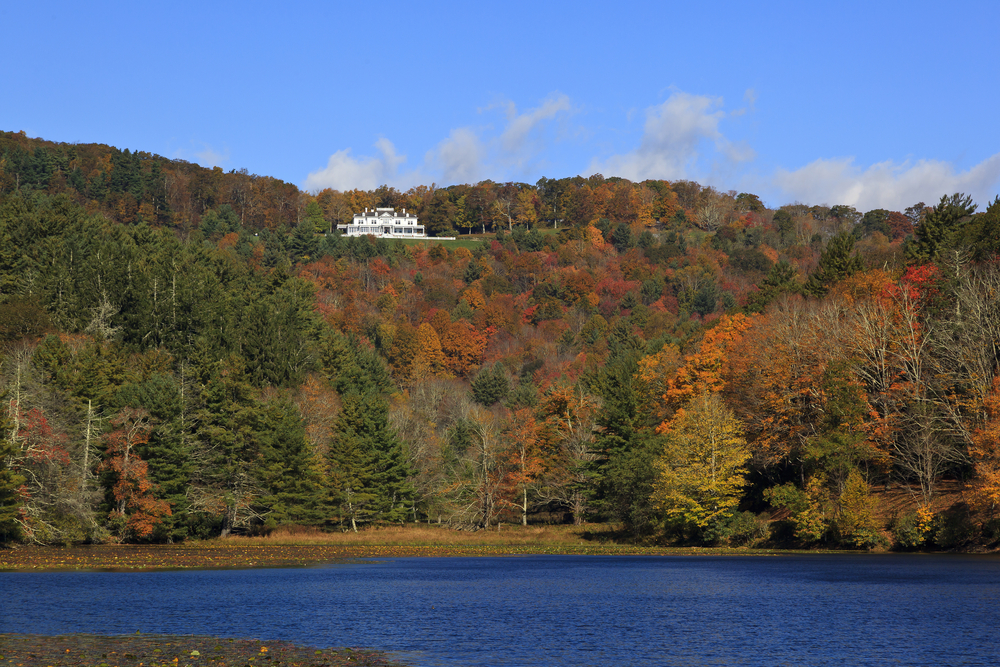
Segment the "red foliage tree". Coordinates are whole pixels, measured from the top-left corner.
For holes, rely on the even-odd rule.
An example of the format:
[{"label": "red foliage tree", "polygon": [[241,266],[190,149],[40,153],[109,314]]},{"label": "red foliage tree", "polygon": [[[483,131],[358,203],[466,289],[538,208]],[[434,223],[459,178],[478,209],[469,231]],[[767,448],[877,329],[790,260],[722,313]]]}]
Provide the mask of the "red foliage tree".
[{"label": "red foliage tree", "polygon": [[141,459],[136,450],[140,446],[148,442],[150,429],[149,416],[146,411],[132,408],[124,408],[111,419],[111,424],[116,428],[105,436],[107,447],[106,457],[98,469],[109,473],[110,491],[115,505],[109,515],[113,522],[121,523],[118,538],[141,538],[150,536],[163,517],[172,515],[169,503],[154,497],[154,484],[148,479],[148,464]]}]

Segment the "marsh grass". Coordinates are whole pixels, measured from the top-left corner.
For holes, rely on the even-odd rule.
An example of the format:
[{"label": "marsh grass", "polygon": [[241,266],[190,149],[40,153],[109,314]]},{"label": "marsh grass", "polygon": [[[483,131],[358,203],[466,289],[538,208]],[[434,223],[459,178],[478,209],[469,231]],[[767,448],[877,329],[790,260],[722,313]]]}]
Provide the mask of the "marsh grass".
[{"label": "marsh grass", "polygon": [[570,526],[553,525],[531,526],[503,525],[486,530],[468,531],[445,526],[421,524],[365,528],[356,532],[331,532],[309,527],[281,527],[264,536],[230,536],[225,541],[234,544],[259,545],[326,545],[349,546],[427,546],[450,547],[479,546],[546,547],[586,547],[596,543],[614,543],[612,531],[604,525]]}]

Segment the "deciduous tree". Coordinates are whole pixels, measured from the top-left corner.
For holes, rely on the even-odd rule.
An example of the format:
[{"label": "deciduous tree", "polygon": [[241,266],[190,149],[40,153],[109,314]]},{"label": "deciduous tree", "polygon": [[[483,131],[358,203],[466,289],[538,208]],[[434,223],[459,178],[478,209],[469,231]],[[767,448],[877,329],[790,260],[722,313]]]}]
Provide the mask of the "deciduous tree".
[{"label": "deciduous tree", "polygon": [[709,526],[730,516],[738,504],[745,483],[746,463],[750,456],[740,423],[718,394],[703,393],[687,403],[667,426],[661,429],[666,437],[663,452],[655,464],[657,475],[654,485],[653,500],[670,521],[692,536],[699,537]]},{"label": "deciduous tree", "polygon": [[109,516],[121,539],[144,538],[150,536],[162,517],[171,515],[171,509],[167,502],[155,498],[152,484],[148,478],[148,464],[138,455],[138,448],[147,442],[150,428],[148,412],[131,408],[123,408],[111,419],[112,431],[105,436],[108,450],[99,470],[107,472],[111,506]]}]

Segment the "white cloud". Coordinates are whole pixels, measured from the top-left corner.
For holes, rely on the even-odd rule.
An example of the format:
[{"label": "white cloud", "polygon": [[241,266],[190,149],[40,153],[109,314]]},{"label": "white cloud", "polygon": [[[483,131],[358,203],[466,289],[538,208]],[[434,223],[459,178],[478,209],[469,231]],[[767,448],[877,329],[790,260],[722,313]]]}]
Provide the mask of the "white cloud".
[{"label": "white cloud", "polygon": [[195,148],[196,142],[192,141],[190,150],[181,148],[173,151],[172,158],[188,161],[192,161],[201,166],[208,168],[225,165],[230,159],[230,152],[227,148],[223,153],[217,150],[207,144],[201,143],[201,150]]},{"label": "white cloud", "polygon": [[890,161],[882,162],[864,169],[855,165],[853,158],[821,159],[793,171],[778,168],[773,177],[773,184],[782,190],[790,200],[815,204],[848,205],[863,211],[879,208],[902,210],[920,201],[933,204],[943,195],[959,192],[969,194],[983,207],[995,196],[1000,182],[1000,152],[966,171],[958,173],[950,163],[934,160],[907,161],[899,164]]},{"label": "white cloud", "polygon": [[425,154],[423,163],[412,172],[399,172],[407,157],[397,155],[392,143],[383,137],[376,144],[380,157],[354,157],[349,148],[340,150],[331,155],[325,168],[310,173],[305,180],[304,189],[314,191],[329,188],[340,190],[357,188],[370,190],[386,183],[404,191],[413,185],[436,183],[445,184],[474,183],[485,177],[502,180],[524,173],[526,165],[537,157],[545,148],[545,141],[541,136],[546,124],[572,109],[569,98],[561,94],[552,94],[537,107],[519,115],[513,103],[507,102],[479,110],[486,111],[499,107],[504,109],[506,118],[499,135],[488,126],[480,128],[461,127],[451,130],[448,136]]},{"label": "white cloud", "polygon": [[674,180],[696,176],[699,169],[703,168],[701,159],[717,152],[726,163],[733,164],[752,160],[756,154],[748,146],[731,142],[719,131],[719,123],[728,114],[716,108],[722,106],[722,99],[676,92],[662,104],[647,110],[643,135],[638,148],[628,153],[612,156],[603,161],[593,160],[590,167],[590,173],[600,172],[607,176],[618,176],[637,181],[653,178]]},{"label": "white cloud", "polygon": [[229,152],[227,149],[224,153],[220,153],[207,145],[204,150],[195,154],[200,165],[211,167],[220,166],[229,161]]},{"label": "white cloud", "polygon": [[428,154],[426,162],[434,165],[441,171],[443,183],[474,183],[478,181],[481,172],[484,155],[484,148],[479,138],[474,131],[469,128],[459,128],[451,131],[449,137],[438,145],[436,149]]},{"label": "white cloud", "polygon": [[500,137],[500,144],[505,157],[519,162],[530,149],[529,136],[545,121],[553,119],[561,112],[569,112],[571,107],[569,98],[563,94],[554,94],[545,100],[540,106],[520,115],[517,114],[515,105],[511,102],[507,106],[507,125]]},{"label": "white cloud", "polygon": [[383,184],[395,184],[403,180],[409,180],[408,175],[400,176],[399,168],[405,161],[407,157],[398,155],[392,142],[384,138],[380,138],[375,145],[381,155],[377,157],[355,158],[351,156],[351,149],[343,149],[332,154],[325,168],[311,173],[307,176],[304,186],[307,190],[316,191],[328,188],[339,190],[349,190],[353,189],[372,190]]}]

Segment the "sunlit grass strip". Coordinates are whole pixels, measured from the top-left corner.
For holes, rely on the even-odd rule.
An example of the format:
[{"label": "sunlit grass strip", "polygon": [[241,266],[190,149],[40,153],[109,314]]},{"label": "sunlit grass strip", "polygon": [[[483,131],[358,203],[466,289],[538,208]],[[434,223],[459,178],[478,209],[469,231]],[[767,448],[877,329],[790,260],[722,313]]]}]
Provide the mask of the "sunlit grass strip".
[{"label": "sunlit grass strip", "polygon": [[525,555],[638,556],[775,555],[786,551],[719,548],[687,548],[641,547],[622,545],[558,546],[530,545],[364,545],[342,546],[320,545],[262,545],[250,546],[219,543],[206,543],[195,547],[147,546],[35,547],[0,553],[0,570],[35,571],[57,570],[134,571],[183,569],[229,569],[303,567],[370,559],[410,557],[505,557]]},{"label": "sunlit grass strip", "polygon": [[382,527],[352,532],[329,532],[306,528],[278,529],[264,537],[229,537],[224,542],[231,543],[264,545],[285,544],[381,545],[423,545],[446,546],[489,545],[590,545],[612,541],[610,532],[603,525],[583,526],[502,526],[498,529],[471,531],[456,530],[443,526],[420,524]]}]

